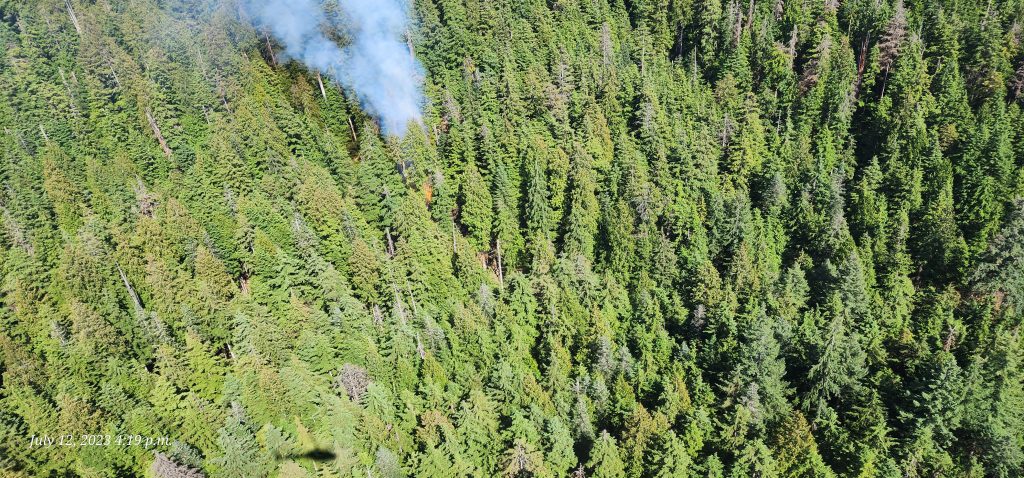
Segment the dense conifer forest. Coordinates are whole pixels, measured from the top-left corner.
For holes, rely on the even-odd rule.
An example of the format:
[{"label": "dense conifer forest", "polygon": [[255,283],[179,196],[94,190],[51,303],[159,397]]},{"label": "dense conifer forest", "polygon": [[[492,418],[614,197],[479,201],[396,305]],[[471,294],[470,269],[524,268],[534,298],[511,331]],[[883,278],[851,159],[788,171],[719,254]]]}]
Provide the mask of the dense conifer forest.
[{"label": "dense conifer forest", "polygon": [[[901,478],[1024,477],[1024,0],[411,0],[405,43],[422,66],[423,116],[396,135],[337,77],[295,60],[276,36],[248,19],[238,0],[0,0],[0,475],[7,477],[282,477]],[[318,28],[340,46],[351,40],[337,20],[337,0],[316,0],[326,19]]]}]

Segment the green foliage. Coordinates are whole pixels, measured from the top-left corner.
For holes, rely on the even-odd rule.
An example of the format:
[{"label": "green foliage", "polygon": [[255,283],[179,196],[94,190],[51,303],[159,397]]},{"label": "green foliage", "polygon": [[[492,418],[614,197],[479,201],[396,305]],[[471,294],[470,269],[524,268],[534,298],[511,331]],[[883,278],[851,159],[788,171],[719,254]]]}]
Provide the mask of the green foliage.
[{"label": "green foliage", "polygon": [[[424,69],[424,118],[403,137],[386,137],[343,85],[286,58],[274,40],[239,17],[239,2],[206,0],[0,1],[0,362],[0,476],[448,477],[829,477],[1020,476],[1024,462],[1024,157],[1024,10],[1020,1],[869,0],[823,1],[414,0],[408,40]],[[168,437],[155,447],[24,447],[29,437],[72,433]],[[323,25],[341,43],[344,29]]]}]

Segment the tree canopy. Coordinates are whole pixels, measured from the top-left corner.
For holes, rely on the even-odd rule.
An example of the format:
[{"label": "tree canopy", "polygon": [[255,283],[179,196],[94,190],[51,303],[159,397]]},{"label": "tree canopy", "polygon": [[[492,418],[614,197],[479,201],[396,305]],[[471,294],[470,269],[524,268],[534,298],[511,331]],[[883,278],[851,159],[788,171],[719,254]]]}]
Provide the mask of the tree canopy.
[{"label": "tree canopy", "polygon": [[[287,57],[275,38],[240,16],[239,0],[0,0],[0,374],[0,475],[16,477],[610,477],[1016,477],[1024,470],[1024,18],[1022,0],[411,0],[408,44],[424,68],[423,118],[402,136],[386,135],[348,87]],[[29,446],[31,437],[72,434],[165,438],[151,446]],[[348,42],[335,24],[323,24],[328,38]]]}]

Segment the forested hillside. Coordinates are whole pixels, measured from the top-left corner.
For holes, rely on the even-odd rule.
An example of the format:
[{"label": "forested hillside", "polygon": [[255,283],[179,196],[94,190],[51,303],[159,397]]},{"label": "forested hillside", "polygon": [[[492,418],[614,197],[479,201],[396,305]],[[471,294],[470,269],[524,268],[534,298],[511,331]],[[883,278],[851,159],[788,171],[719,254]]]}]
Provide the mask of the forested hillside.
[{"label": "forested hillside", "polygon": [[[0,0],[0,471],[4,477],[625,477],[1019,477],[1024,469],[1024,0],[413,0],[406,43],[423,67],[425,105],[404,135],[389,134],[344,84],[287,56],[279,39],[247,18],[236,0]],[[31,446],[30,437],[72,435],[167,437],[154,445]],[[341,46],[350,40],[333,18],[339,4],[326,0],[323,31]]]}]

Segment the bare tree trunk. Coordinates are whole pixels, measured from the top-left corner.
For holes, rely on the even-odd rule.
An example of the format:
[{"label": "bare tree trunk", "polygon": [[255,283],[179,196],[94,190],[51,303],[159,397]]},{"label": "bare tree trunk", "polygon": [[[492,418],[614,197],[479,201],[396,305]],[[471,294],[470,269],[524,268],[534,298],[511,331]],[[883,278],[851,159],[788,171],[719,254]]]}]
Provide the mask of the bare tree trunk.
[{"label": "bare tree trunk", "polygon": [[267,49],[273,65],[276,67],[278,66],[275,54],[269,38],[269,34],[265,32],[265,37]]},{"label": "bare tree trunk", "polygon": [[64,0],[71,20],[75,28],[77,33],[81,36],[82,32],[81,26],[74,11],[70,0]]},{"label": "bare tree trunk", "polygon": [[747,14],[746,23],[745,29],[748,31],[752,31],[754,12],[755,3],[754,0],[750,0],[749,2]]},{"label": "bare tree trunk", "polygon": [[239,280],[239,285],[241,293],[246,296],[250,295],[249,279],[248,275],[243,273]]},{"label": "bare tree trunk", "polygon": [[499,282],[503,290],[504,284],[503,271],[502,260],[501,243],[500,238],[496,240],[497,267]]},{"label": "bare tree trunk", "polygon": [[151,128],[157,139],[165,155],[169,158],[172,156],[172,152],[167,143],[160,130],[158,125],[149,108],[146,108],[146,115]]},{"label": "bare tree trunk", "polygon": [[870,43],[870,33],[868,33],[863,40],[861,46],[857,62],[857,74],[854,85],[854,98],[858,97],[863,80],[864,72],[865,72],[868,50]]},{"label": "bare tree trunk", "polygon": [[421,360],[425,359],[426,357],[425,347],[424,347],[420,338],[420,336],[417,332],[416,340],[417,346],[416,345],[417,352]]},{"label": "bare tree trunk", "polygon": [[112,75],[118,88],[121,88],[122,86],[119,80],[119,78],[113,65],[113,61],[109,59],[108,60],[108,65],[110,69]]},{"label": "bare tree trunk", "polygon": [[322,81],[321,73],[317,71],[317,78],[319,87],[323,97],[325,101],[326,99],[326,94],[324,85]]},{"label": "bare tree trunk", "polygon": [[140,299],[135,291],[131,285],[126,275],[123,270],[119,264],[116,265],[121,279],[128,292],[129,295],[138,313],[144,312],[144,309]]}]

